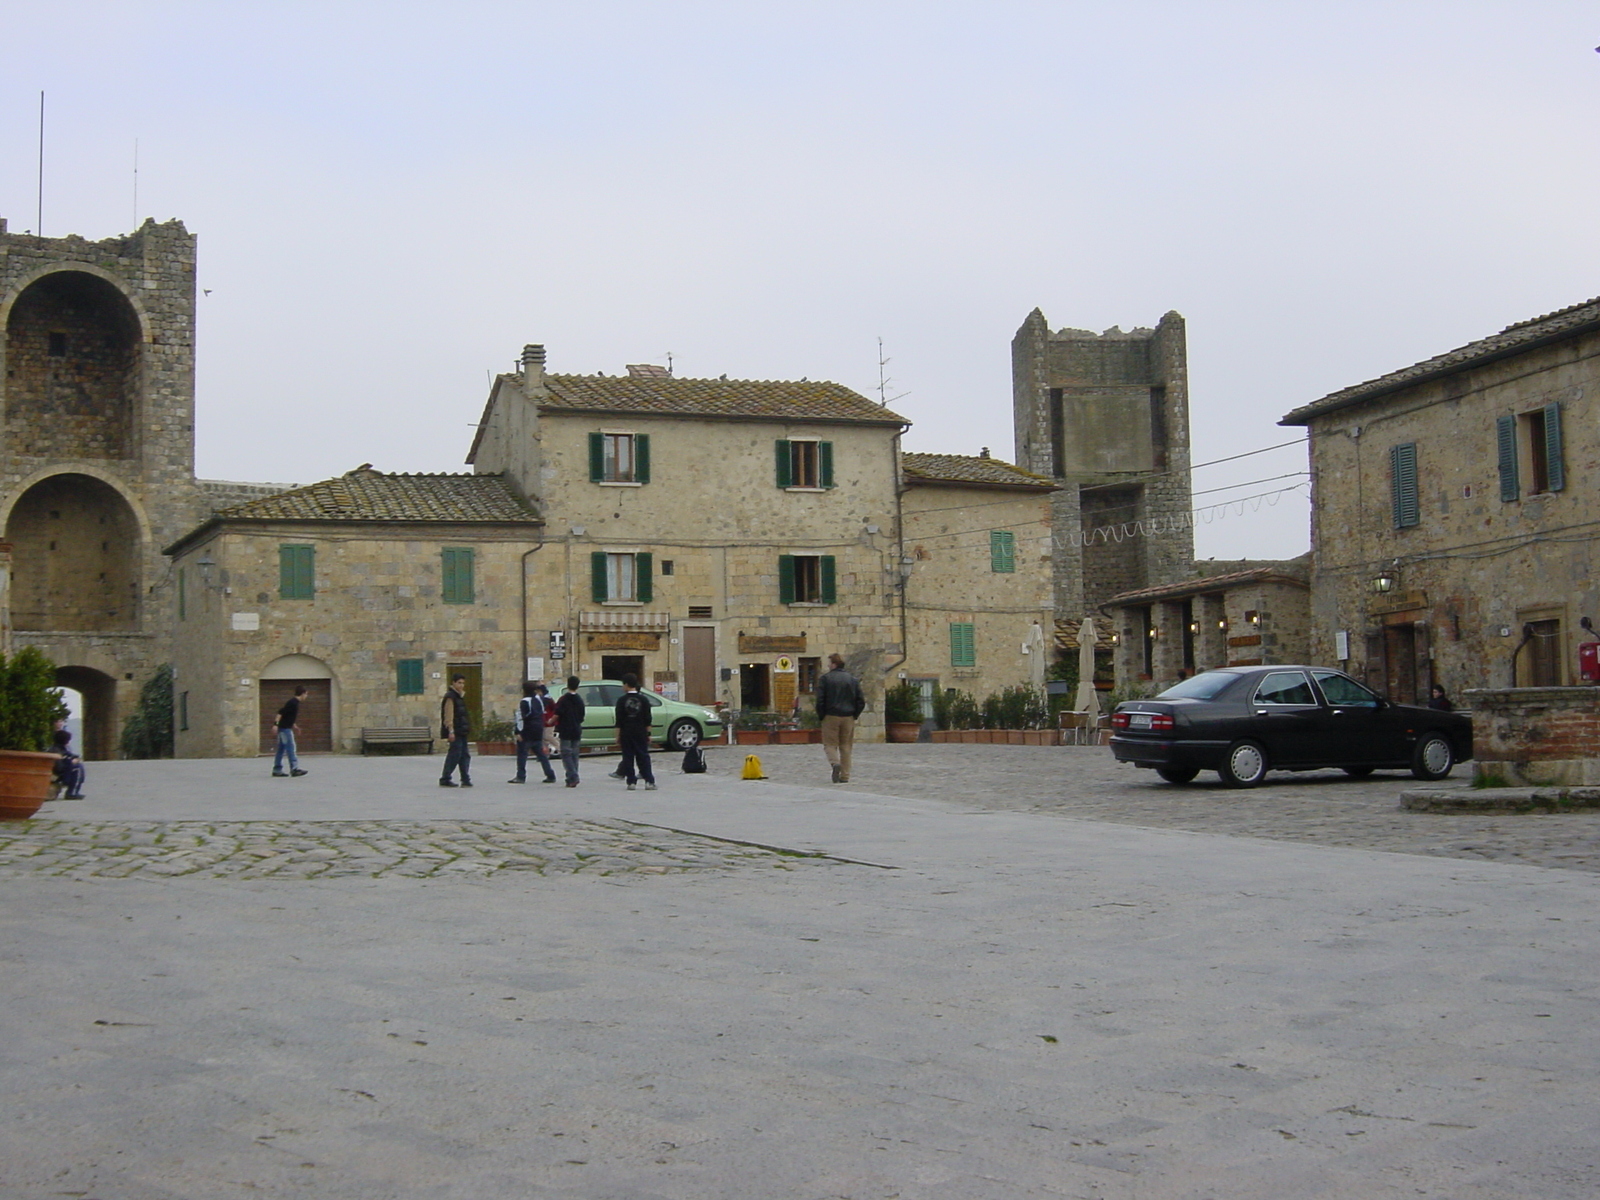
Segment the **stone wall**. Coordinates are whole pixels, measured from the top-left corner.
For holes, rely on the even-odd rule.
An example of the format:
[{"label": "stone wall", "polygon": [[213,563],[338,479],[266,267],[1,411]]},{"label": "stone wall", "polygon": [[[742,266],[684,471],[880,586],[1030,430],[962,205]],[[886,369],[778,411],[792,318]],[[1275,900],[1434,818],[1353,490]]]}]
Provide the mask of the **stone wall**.
[{"label": "stone wall", "polygon": [[1472,689],[1461,696],[1472,707],[1475,769],[1478,778],[1515,785],[1600,785],[1600,686],[1571,687]]}]

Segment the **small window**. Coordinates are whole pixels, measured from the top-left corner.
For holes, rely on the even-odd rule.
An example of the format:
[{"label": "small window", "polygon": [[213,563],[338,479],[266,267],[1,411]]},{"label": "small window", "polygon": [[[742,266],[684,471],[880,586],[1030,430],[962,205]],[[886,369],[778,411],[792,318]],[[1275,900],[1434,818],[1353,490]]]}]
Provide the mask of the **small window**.
[{"label": "small window", "polygon": [[672,576],[674,573],[674,560],[663,560],[660,564],[660,573],[664,576]]},{"label": "small window", "polygon": [[831,555],[781,555],[779,561],[780,604],[832,604],[836,602],[836,557]]},{"label": "small window", "polygon": [[1391,448],[1391,494],[1393,527],[1398,529],[1417,526],[1420,522],[1420,514],[1417,467],[1417,447],[1415,442],[1396,445]]},{"label": "small window", "polygon": [[67,352],[67,335],[63,332],[52,331],[48,335],[48,356],[53,357],[65,357]]},{"label": "small window", "polygon": [[1557,402],[1523,415],[1521,419],[1528,449],[1528,476],[1531,492],[1535,494],[1560,491],[1564,489],[1564,468],[1562,448],[1561,409]]},{"label": "small window", "polygon": [[1004,530],[995,530],[990,533],[991,571],[997,573],[1015,573],[1015,532]]},{"label": "small window", "polygon": [[834,487],[833,470],[833,444],[828,441],[783,439],[776,442],[776,479],[778,487],[802,489],[827,489]]},{"label": "small window", "polygon": [[949,628],[951,666],[955,668],[970,668],[976,666],[975,645],[975,624],[971,623],[951,622]]},{"label": "small window", "polygon": [[597,603],[649,603],[652,598],[652,579],[653,557],[649,552],[623,552],[619,553],[599,551],[592,554],[592,599]]},{"label": "small window", "polygon": [[186,571],[183,567],[178,569],[177,576],[177,613],[179,621],[186,620]]},{"label": "small window", "polygon": [[1256,690],[1255,703],[1262,705],[1291,705],[1314,706],[1316,701],[1305,675],[1300,672],[1273,672],[1264,678]]},{"label": "small window", "polygon": [[314,547],[309,545],[280,545],[280,600],[312,599],[314,595]]},{"label": "small window", "polygon": [[404,659],[396,661],[396,690],[399,695],[418,695],[424,693],[424,659]]},{"label": "small window", "polygon": [[475,602],[474,550],[470,548],[444,548],[441,553],[441,569],[442,573],[441,600],[446,603],[468,604]]},{"label": "small window", "polygon": [[810,695],[816,693],[817,683],[821,673],[821,661],[819,657],[802,657],[797,660],[797,692]]},{"label": "small window", "polygon": [[189,728],[189,718],[188,709],[189,691],[184,691],[179,694],[178,714],[179,718],[179,729],[186,732]]},{"label": "small window", "polygon": [[649,482],[649,435],[629,433],[596,432],[590,434],[590,477],[593,482],[642,484]]}]

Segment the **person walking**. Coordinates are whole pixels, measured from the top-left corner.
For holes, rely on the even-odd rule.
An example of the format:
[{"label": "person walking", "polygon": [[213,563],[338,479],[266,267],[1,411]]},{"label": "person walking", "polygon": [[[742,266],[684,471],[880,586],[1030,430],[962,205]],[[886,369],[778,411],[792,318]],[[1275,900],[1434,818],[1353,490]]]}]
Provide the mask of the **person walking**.
[{"label": "person walking", "polygon": [[650,759],[651,709],[649,702],[640,692],[637,675],[630,673],[623,676],[624,693],[615,704],[615,715],[622,755],[620,771],[629,790],[635,790],[637,778],[643,777],[646,790],[657,790]]},{"label": "person walking", "polygon": [[[276,734],[276,749],[272,773],[273,777],[304,776],[309,772],[298,767],[296,739],[296,730],[301,699],[308,693],[305,685],[296,685],[293,695],[279,710],[275,720]],[[287,773],[282,769],[286,756],[290,769]]]},{"label": "person walking", "polygon": [[556,777],[545,748],[545,713],[548,702],[545,697],[545,690],[537,681],[524,681],[523,696],[519,703],[514,723],[517,739],[517,764],[515,777],[507,782],[520,785],[526,782],[527,761],[530,749],[545,774],[544,783],[555,783]]},{"label": "person walking", "polygon": [[450,777],[459,766],[461,787],[473,787],[470,777],[470,713],[465,699],[466,677],[458,674],[453,677],[441,703],[441,734],[449,743],[442,776],[439,782],[441,787],[458,787],[457,783]]},{"label": "person walking", "polygon": [[556,726],[560,755],[565,773],[565,786],[570,788],[577,787],[580,781],[578,768],[586,705],[578,692],[579,680],[576,675],[568,677],[566,689],[555,702]]},{"label": "person walking", "polygon": [[850,779],[855,724],[866,703],[859,681],[846,670],[843,657],[836,652],[829,656],[830,669],[818,680],[816,694],[816,709],[820,718],[822,743],[832,770],[832,782],[847,783]]}]

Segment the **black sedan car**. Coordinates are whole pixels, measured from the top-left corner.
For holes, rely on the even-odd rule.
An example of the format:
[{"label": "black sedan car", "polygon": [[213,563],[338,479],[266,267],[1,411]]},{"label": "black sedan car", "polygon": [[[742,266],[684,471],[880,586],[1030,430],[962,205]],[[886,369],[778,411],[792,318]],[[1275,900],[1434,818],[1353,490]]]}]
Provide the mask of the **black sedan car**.
[{"label": "black sedan car", "polygon": [[1449,775],[1455,763],[1472,757],[1471,719],[1461,714],[1391,703],[1344,673],[1324,667],[1278,665],[1215,669],[1180,682],[1152,699],[1122,702],[1113,713],[1111,746],[1116,759],[1154,770],[1169,783],[1188,783],[1202,770],[1214,770],[1229,787],[1249,787],[1260,783],[1270,769],[1301,771],[1339,767],[1354,777],[1380,769],[1409,769],[1418,779],[1437,780]]}]

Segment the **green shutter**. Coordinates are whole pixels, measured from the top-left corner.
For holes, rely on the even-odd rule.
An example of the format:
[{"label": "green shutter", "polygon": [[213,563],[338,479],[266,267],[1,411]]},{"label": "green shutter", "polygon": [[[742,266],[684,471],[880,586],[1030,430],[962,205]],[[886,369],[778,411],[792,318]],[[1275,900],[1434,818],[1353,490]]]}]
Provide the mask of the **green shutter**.
[{"label": "green shutter", "polygon": [[951,667],[975,667],[975,626],[971,623],[951,623],[949,627],[951,662]]},{"label": "green shutter", "polygon": [[591,591],[593,602],[598,604],[606,602],[608,598],[607,579],[607,553],[599,551],[591,552]]},{"label": "green shutter", "polygon": [[819,464],[820,486],[825,489],[834,487],[833,443],[829,441],[820,441],[819,446]]},{"label": "green shutter", "polygon": [[779,439],[775,444],[776,487],[787,488],[792,486],[792,466],[790,441]]},{"label": "green shutter", "polygon": [[779,599],[781,604],[795,604],[795,568],[794,555],[780,555],[778,562],[779,588],[780,592]]},{"label": "green shutter", "polygon": [[605,480],[604,445],[603,433],[593,432],[588,435],[589,439],[589,476],[591,482],[599,482]]},{"label": "green shutter", "polygon": [[441,598],[445,603],[471,603],[475,601],[474,586],[474,551],[469,548],[444,548],[441,553],[441,573],[442,577]]},{"label": "green shutter", "polygon": [[178,620],[186,620],[186,580],[184,568],[179,568],[177,575]]},{"label": "green shutter", "polygon": [[820,598],[823,604],[836,604],[836,557],[832,555],[825,555],[820,557]]},{"label": "green shutter", "polygon": [[1512,416],[1497,417],[1497,445],[1501,502],[1517,501],[1520,494],[1517,457],[1516,432],[1516,418]]},{"label": "green shutter", "polygon": [[991,571],[998,573],[1015,573],[1014,541],[1014,535],[1012,531],[996,530],[991,532]]},{"label": "green shutter", "polygon": [[1396,529],[1417,526],[1420,520],[1416,451],[1416,443],[1405,443],[1391,447],[1391,494],[1393,525]]},{"label": "green shutter", "polygon": [[1544,429],[1546,445],[1546,469],[1548,490],[1552,492],[1564,490],[1564,470],[1562,455],[1561,407],[1558,401],[1544,406]]},{"label": "green shutter", "polygon": [[280,550],[280,599],[310,599],[314,597],[314,550],[312,546],[302,545],[281,545]]},{"label": "green shutter", "polygon": [[653,596],[652,578],[653,570],[653,553],[641,552],[635,555],[635,573],[636,599],[642,603],[651,603]]},{"label": "green shutter", "polygon": [[398,694],[405,695],[422,694],[424,690],[423,675],[423,659],[405,659],[396,661],[396,689]]},{"label": "green shutter", "polygon": [[650,435],[640,434],[634,437],[634,480],[642,485],[650,482]]}]

